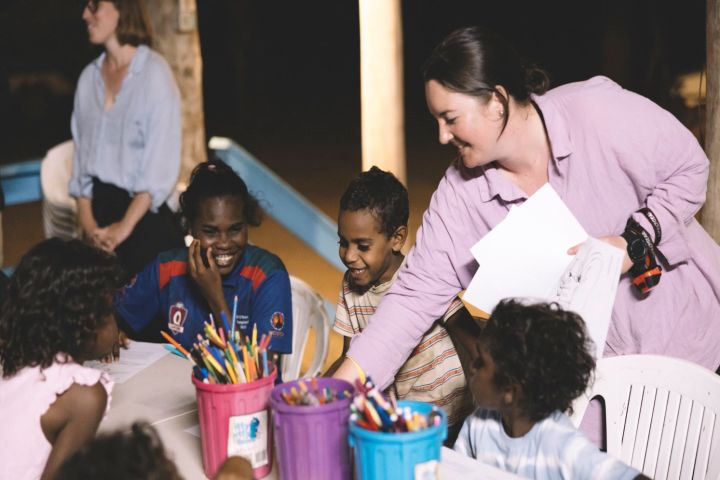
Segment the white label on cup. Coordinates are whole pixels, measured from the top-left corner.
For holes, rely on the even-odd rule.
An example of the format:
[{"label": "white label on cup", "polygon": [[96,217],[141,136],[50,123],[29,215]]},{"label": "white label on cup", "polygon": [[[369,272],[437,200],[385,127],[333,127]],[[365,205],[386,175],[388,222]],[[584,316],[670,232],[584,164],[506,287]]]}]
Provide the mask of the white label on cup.
[{"label": "white label on cup", "polygon": [[438,480],[439,476],[438,471],[439,464],[437,460],[431,460],[426,462],[420,463],[415,465],[414,470],[414,480]]},{"label": "white label on cup", "polygon": [[258,468],[268,464],[268,418],[267,411],[263,410],[249,415],[233,416],[229,418],[227,456],[238,455],[247,458],[251,463],[253,468]]}]

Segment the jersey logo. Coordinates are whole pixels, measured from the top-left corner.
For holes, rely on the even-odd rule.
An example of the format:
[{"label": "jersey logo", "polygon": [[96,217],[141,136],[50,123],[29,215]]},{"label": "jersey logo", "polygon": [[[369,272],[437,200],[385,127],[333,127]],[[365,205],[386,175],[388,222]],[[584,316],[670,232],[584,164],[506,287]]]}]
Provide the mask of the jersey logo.
[{"label": "jersey logo", "polygon": [[184,325],[187,319],[188,311],[182,302],[179,302],[169,308],[169,317],[168,326],[171,331],[176,334],[183,333],[184,329]]},{"label": "jersey logo", "polygon": [[272,328],[278,331],[282,330],[284,327],[284,316],[283,312],[275,312],[272,314],[271,321]]}]

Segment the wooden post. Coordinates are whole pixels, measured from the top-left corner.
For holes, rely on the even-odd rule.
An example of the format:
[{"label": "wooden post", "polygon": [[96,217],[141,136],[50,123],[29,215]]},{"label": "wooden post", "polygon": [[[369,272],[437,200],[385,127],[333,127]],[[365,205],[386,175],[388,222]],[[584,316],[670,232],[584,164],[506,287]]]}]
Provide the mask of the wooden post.
[{"label": "wooden post", "polygon": [[705,147],[706,153],[710,160],[710,168],[706,203],[703,208],[701,221],[704,227],[717,243],[720,239],[720,130],[720,71],[719,47],[720,35],[720,5],[719,0],[706,0],[706,59],[707,83],[706,106]]},{"label": "wooden post", "polygon": [[153,48],[163,55],[171,67],[180,91],[182,106],[182,156],[180,176],[179,180],[181,184],[187,182],[190,172],[195,165],[206,160],[206,149],[202,87],[202,63],[197,26],[197,16],[195,0],[146,0],[146,4],[153,26]]},{"label": "wooden post", "polygon": [[361,101],[362,165],[363,170],[369,169],[372,165],[393,172],[401,182],[406,183],[404,114],[402,30],[400,0],[359,0],[360,47],[361,63]]}]

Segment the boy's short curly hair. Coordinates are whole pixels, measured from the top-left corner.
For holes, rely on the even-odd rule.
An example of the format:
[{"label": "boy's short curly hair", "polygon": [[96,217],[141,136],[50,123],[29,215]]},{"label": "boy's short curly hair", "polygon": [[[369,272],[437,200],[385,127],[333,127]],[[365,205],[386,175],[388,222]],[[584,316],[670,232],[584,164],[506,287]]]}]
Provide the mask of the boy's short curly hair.
[{"label": "boy's short curly hair", "polygon": [[390,237],[398,227],[407,226],[409,215],[409,205],[408,192],[402,184],[392,173],[384,171],[374,165],[370,170],[361,173],[350,183],[340,200],[340,211],[350,211],[369,210],[378,220],[380,224],[380,232]]},{"label": "boy's short curly hair", "polygon": [[99,436],[67,460],[58,473],[57,480],[92,480],[96,479],[113,480],[182,480],[175,464],[168,458],[161,440],[156,430],[146,422],[135,422],[128,431],[119,431]]},{"label": "boy's short curly hair", "polygon": [[9,281],[0,308],[0,360],[4,377],[10,377],[22,368],[30,366],[50,367],[58,353],[65,353],[76,358],[86,352],[95,340],[97,328],[113,313],[112,297],[122,283],[122,271],[115,257],[77,240],[65,241],[55,238],[41,242],[24,255]]},{"label": "boy's short curly hair", "polygon": [[229,196],[237,197],[242,201],[244,218],[245,222],[252,226],[260,226],[262,219],[262,210],[257,199],[250,193],[245,183],[232,168],[218,158],[198,164],[192,172],[190,182],[187,188],[180,196],[180,204],[184,227],[189,231],[198,214],[201,202],[209,198],[215,198]]},{"label": "boy's short curly hair", "polygon": [[592,343],[587,334],[583,319],[574,312],[564,311],[556,304],[526,304],[514,299],[507,299],[497,305],[480,337],[481,345],[487,349],[495,364],[496,372],[493,381],[499,387],[517,386],[521,391],[519,402],[522,409],[535,421],[543,420],[555,410],[568,411],[573,401],[585,391],[595,367],[595,361],[591,353]]}]

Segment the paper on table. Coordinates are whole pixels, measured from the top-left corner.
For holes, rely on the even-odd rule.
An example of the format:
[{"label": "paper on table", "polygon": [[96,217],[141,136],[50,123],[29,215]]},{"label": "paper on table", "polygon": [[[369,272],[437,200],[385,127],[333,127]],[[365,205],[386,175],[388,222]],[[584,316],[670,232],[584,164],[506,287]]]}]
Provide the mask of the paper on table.
[{"label": "paper on table", "polygon": [[442,447],[440,471],[442,479],[465,480],[520,480],[525,478],[492,466],[487,465],[476,459],[464,455],[446,447]]},{"label": "paper on table", "polygon": [[472,247],[471,251],[478,262],[479,267],[462,299],[485,311],[490,313],[499,301],[508,297],[524,297],[547,298],[549,285],[555,285],[573,257],[567,254],[567,249],[587,240],[587,234],[550,184],[546,184],[520,206],[512,209],[505,219],[501,222]]},{"label": "paper on table", "polygon": [[139,372],[161,358],[169,353],[162,344],[130,341],[129,345],[127,349],[121,349],[119,361],[109,364],[104,363],[97,361],[88,361],[84,363],[85,366],[102,370],[108,373],[112,377],[116,384],[122,384]]},{"label": "paper on table", "polygon": [[576,312],[582,317],[585,322],[587,330],[596,347],[596,359],[602,358],[608,329],[610,322],[624,256],[624,251],[598,239],[589,238],[582,246],[554,288],[550,292],[549,300],[558,302],[563,308]]}]

